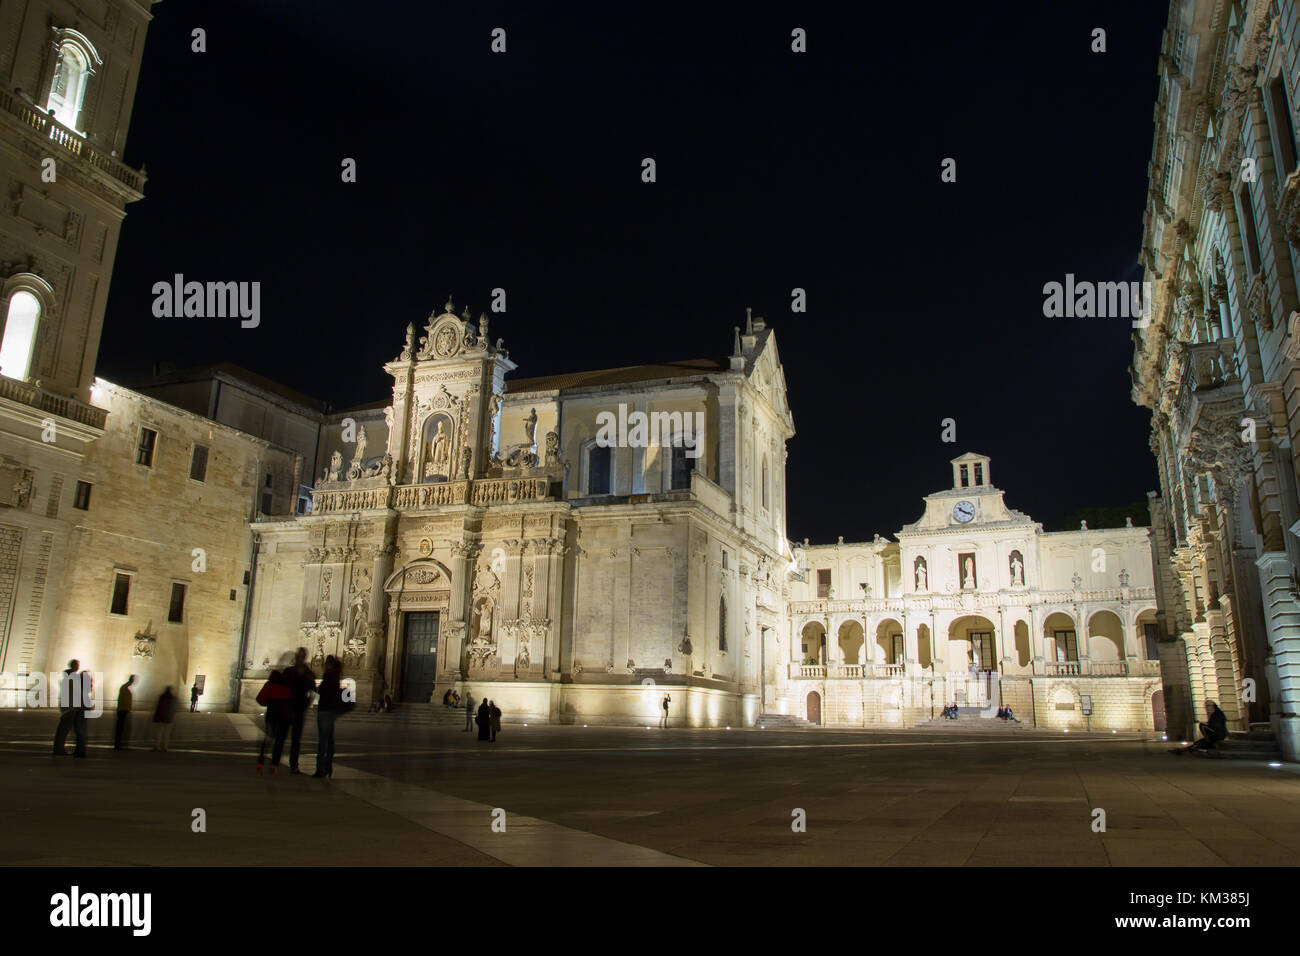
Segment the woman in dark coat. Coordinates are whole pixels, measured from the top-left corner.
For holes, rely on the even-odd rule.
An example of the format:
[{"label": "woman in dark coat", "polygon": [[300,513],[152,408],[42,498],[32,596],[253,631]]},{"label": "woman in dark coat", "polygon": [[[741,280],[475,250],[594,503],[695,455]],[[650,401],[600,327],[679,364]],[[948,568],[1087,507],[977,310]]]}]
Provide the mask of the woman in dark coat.
[{"label": "woman in dark coat", "polygon": [[478,740],[483,741],[490,741],[491,721],[491,717],[489,708],[486,699],[481,704],[477,712],[475,719],[476,726],[478,727]]},{"label": "woman in dark coat", "polygon": [[290,724],[290,709],[292,690],[281,670],[274,670],[257,696],[257,702],[266,707],[266,734],[261,741],[256,771],[258,776],[262,775],[267,742],[272,742],[272,753],[271,774],[276,775]]}]

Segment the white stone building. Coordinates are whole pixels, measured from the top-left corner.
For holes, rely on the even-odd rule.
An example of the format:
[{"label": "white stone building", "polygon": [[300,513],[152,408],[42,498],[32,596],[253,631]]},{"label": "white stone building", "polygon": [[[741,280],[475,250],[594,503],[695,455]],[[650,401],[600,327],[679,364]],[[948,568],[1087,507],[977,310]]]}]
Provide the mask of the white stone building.
[{"label": "white stone building", "polygon": [[1010,706],[1020,719],[1038,726],[1103,729],[1153,729],[1164,726],[1164,706],[1154,640],[1156,606],[1148,530],[1134,527],[1049,533],[1027,516],[1006,506],[1002,492],[991,484],[989,459],[970,453],[952,460],[953,486],[926,497],[923,516],[897,533],[898,540],[795,547],[799,575],[790,588],[788,629],[782,633],[779,668],[769,709],[833,726],[911,725],[931,719],[945,704]]},{"label": "white stone building", "polygon": [[784,628],[784,587],[790,557],[785,535],[785,442],[794,434],[775,337],[760,318],[737,330],[731,357],[507,381],[516,364],[489,337],[487,316],[475,322],[449,305],[431,316],[419,339],[410,325],[400,355],[384,367],[394,380],[392,398],[376,415],[355,418],[350,436],[343,428],[316,483],[311,515],[259,524],[246,688],[252,690],[284,651],[305,644],[316,661],[337,654],[356,677],[362,702],[385,689],[400,701],[424,705],[452,685],[494,698],[514,719],[593,722],[655,720],[664,694],[671,696],[671,719],[696,725],[752,724],[759,709],[764,639]]}]

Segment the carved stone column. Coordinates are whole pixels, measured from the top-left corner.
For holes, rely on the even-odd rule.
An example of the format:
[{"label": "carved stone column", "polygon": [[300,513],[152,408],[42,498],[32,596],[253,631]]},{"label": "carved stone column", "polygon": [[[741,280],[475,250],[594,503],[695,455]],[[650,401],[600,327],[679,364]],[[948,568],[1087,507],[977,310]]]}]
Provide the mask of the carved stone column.
[{"label": "carved stone column", "polygon": [[386,632],[387,604],[387,594],[384,588],[385,581],[391,575],[397,550],[396,544],[390,541],[374,550],[372,558],[372,580],[366,624],[366,659],[365,674],[372,679],[384,673],[388,644]]},{"label": "carved stone column", "polygon": [[465,672],[464,650],[469,624],[467,614],[467,601],[472,585],[472,570],[474,561],[482,548],[476,543],[462,541],[451,544],[451,569],[452,575],[448,608],[446,669],[449,674],[463,677]]}]

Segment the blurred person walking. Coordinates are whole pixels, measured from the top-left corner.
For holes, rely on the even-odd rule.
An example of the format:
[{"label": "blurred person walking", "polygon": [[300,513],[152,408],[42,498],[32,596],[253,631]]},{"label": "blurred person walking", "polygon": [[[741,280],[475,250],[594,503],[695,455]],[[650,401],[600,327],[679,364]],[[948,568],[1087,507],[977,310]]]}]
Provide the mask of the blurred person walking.
[{"label": "blurred person walking", "polygon": [[475,717],[475,722],[478,728],[478,732],[477,739],[481,741],[490,740],[490,736],[491,716],[488,702],[485,697],[480,706]]},{"label": "blurred person walking", "polygon": [[466,724],[463,730],[468,731],[472,729],[472,726],[475,721],[474,715],[475,713],[474,700],[467,687],[467,691],[465,700]]},{"label": "blurred person walking", "polygon": [[70,729],[75,735],[74,757],[86,758],[86,709],[91,706],[93,698],[93,678],[89,673],[80,671],[80,662],[72,658],[60,681],[59,701],[61,712],[53,743],[53,755],[66,755],[65,742]]},{"label": "blurred person walking", "polygon": [[489,709],[491,725],[491,742],[495,742],[500,727],[502,712],[500,708],[496,705],[494,701],[489,701]]},{"label": "blurred person walking", "polygon": [[286,679],[284,670],[272,670],[267,681],[258,693],[256,700],[258,704],[266,707],[264,722],[264,735],[260,745],[256,769],[257,776],[262,776],[267,744],[272,743],[271,764],[271,775],[277,773],[291,719],[290,714],[292,690]]},{"label": "blurred person walking", "polygon": [[131,689],[136,680],[136,675],[132,674],[125,683],[120,686],[118,695],[114,738],[114,750],[121,750],[128,749],[130,712],[133,706],[133,693]]},{"label": "blurred person walking", "polygon": [[292,692],[290,711],[291,730],[292,734],[290,750],[290,774],[300,774],[299,760],[305,713],[310,704],[310,697],[316,686],[315,674],[307,662],[307,650],[303,647],[298,647],[293,665],[285,675]]},{"label": "blurred person walking", "polygon": [[171,685],[168,685],[160,696],[156,706],[153,721],[155,728],[155,738],[154,751],[166,752],[177,707],[177,700]]}]

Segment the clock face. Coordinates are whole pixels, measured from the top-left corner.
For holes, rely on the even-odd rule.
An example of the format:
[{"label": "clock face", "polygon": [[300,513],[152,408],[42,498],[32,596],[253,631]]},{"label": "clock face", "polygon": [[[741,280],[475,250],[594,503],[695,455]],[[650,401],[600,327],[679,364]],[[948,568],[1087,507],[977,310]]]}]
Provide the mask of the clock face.
[{"label": "clock face", "polygon": [[964,500],[957,503],[954,507],[952,512],[954,520],[960,523],[966,523],[972,520],[975,514],[975,510],[973,504],[968,501]]}]

